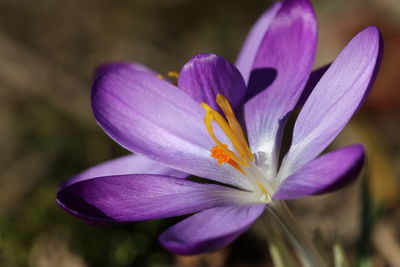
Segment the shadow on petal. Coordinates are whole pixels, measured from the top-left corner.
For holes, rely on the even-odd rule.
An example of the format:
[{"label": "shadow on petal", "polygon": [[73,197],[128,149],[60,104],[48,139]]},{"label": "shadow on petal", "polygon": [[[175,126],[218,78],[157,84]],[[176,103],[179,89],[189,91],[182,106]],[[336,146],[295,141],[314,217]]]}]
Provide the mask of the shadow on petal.
[{"label": "shadow on petal", "polygon": [[248,87],[248,92],[246,98],[246,102],[249,98],[250,99],[264,90],[268,87],[273,83],[277,76],[277,70],[273,68],[260,68],[256,69],[253,69],[250,75]]}]

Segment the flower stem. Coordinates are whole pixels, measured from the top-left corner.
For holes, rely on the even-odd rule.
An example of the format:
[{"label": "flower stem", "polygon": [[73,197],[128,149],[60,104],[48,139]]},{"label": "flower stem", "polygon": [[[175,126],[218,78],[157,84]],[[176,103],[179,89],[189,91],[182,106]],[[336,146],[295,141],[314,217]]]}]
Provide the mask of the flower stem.
[{"label": "flower stem", "polygon": [[269,218],[271,213],[265,213],[263,217],[264,228],[266,231],[269,251],[273,262],[275,267],[296,266],[296,260],[289,247],[287,241],[284,236],[284,234],[281,230],[279,225],[277,223],[273,218]]},{"label": "flower stem", "polygon": [[295,250],[300,260],[304,266],[309,267],[327,267],[327,264],[315,247],[303,231],[291,211],[283,201],[275,201],[266,211],[266,217],[267,223],[274,225],[286,236],[288,240]]}]

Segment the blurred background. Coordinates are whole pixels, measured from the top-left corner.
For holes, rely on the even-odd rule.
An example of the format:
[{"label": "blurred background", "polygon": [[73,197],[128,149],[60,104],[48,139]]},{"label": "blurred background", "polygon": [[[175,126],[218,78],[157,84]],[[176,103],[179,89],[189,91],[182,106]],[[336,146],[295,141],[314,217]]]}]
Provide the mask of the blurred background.
[{"label": "blurred background", "polygon": [[[173,219],[136,223],[131,225],[110,227],[94,227],[86,225],[62,211],[54,202],[58,184],[91,165],[128,153],[107,137],[97,125],[91,114],[89,96],[92,74],[96,65],[108,61],[122,60],[140,62],[162,73],[178,69],[195,54],[205,52],[216,53],[234,61],[248,30],[262,12],[271,5],[271,1],[189,0],[157,0],[141,1],[97,0],[73,1],[35,0],[0,0],[0,262],[0,266],[82,267],[91,266],[272,266],[261,223],[257,224],[230,246],[213,254],[190,257],[180,257],[167,252],[157,243],[157,235],[177,220]],[[399,196],[400,158],[400,69],[400,0],[320,0],[313,1],[319,21],[319,46],[316,67],[329,63],[358,31],[369,25],[376,25],[381,29],[385,44],[385,55],[377,81],[367,102],[335,142],[332,148],[359,142],[366,144],[369,158],[363,176],[358,182],[343,190],[326,196],[312,197],[289,203],[307,231],[320,244],[320,248],[340,242],[352,265],[373,266],[400,266],[400,219]]]}]

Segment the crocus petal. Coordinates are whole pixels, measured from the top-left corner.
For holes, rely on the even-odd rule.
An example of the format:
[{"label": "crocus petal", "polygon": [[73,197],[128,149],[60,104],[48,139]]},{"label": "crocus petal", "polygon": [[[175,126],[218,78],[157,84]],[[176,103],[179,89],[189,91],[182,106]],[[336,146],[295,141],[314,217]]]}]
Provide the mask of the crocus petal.
[{"label": "crocus petal", "polygon": [[303,91],[299,100],[296,107],[300,108],[302,107],[317,84],[324,74],[328,69],[330,65],[331,64],[328,64],[324,66],[317,69],[313,71],[310,75]]},{"label": "crocus petal", "polygon": [[200,54],[195,56],[185,64],[180,72],[178,83],[178,87],[191,96],[195,100],[198,102],[205,102],[213,108],[217,110],[219,109],[216,103],[216,94],[223,94],[229,101],[233,107],[237,106],[243,98],[246,92],[246,87],[242,76],[235,66],[225,59],[223,57],[212,54]]},{"label": "crocus petal", "polygon": [[188,174],[181,172],[165,166],[157,162],[142,156],[136,155],[131,154],[108,161],[105,162],[88,169],[71,178],[61,186],[64,187],[70,185],[74,183],[92,178],[106,176],[110,176],[130,174],[157,174],[176,177],[182,178],[186,178]]},{"label": "crocus petal", "polygon": [[277,12],[281,6],[281,2],[277,2],[272,5],[272,7],[265,11],[253,26],[246,38],[240,52],[235,64],[241,73],[243,77],[246,82],[248,81],[253,64],[256,54],[258,51],[261,42],[270,25],[272,20]]},{"label": "crocus petal", "polygon": [[329,192],[340,188],[348,184],[357,178],[364,164],[365,154],[363,147],[360,145],[351,145],[323,155],[308,163],[299,170],[285,179],[279,187],[277,191],[273,196],[274,199],[282,199],[280,200],[294,199],[309,195],[319,194]]},{"label": "crocus petal", "polygon": [[331,65],[308,98],[295,123],[293,134],[292,145],[283,162],[280,173],[280,179],[283,179],[294,172],[313,159],[325,149],[340,132],[364,100],[374,80],[379,65],[380,51],[380,35],[378,29],[374,27],[368,27],[353,38]]},{"label": "crocus petal", "polygon": [[[245,188],[249,188],[249,182],[243,177],[234,173],[240,173],[228,164],[218,165],[216,160],[210,156],[210,149],[215,145],[206,129],[203,118],[205,112],[201,106],[188,95],[168,82],[148,73],[124,67],[120,67],[104,73],[95,80],[92,90],[92,105],[94,114],[98,122],[108,135],[124,147],[137,154],[142,155],[175,169],[202,177]],[[227,137],[221,134],[221,130],[216,127],[215,133],[222,142],[227,143]]]},{"label": "crocus petal", "polygon": [[262,214],[266,206],[265,204],[255,204],[251,205],[240,205],[224,207],[216,207],[211,209],[205,210],[190,217],[173,226],[161,235],[159,239],[162,245],[172,252],[185,255],[190,254],[195,254],[213,251],[227,245],[237,238],[242,233],[249,228],[254,221]]},{"label": "crocus petal", "polygon": [[60,190],[57,196],[57,201],[60,206],[70,213],[90,223],[121,223],[177,216],[200,211],[217,206],[224,205],[231,205],[236,203],[247,202],[252,199],[249,192],[239,190],[214,184],[202,184],[183,179],[173,177],[157,175],[138,175],[109,176],[90,179],[75,183]]},{"label": "crocus petal", "polygon": [[249,94],[254,95],[244,106],[244,112],[250,146],[252,151],[257,154],[258,164],[263,165],[268,172],[267,176],[274,178],[277,168],[282,131],[289,114],[295,107],[310,73],[314,59],[316,50],[317,32],[316,19],[311,4],[306,0],[289,0],[283,2],[281,7],[273,19],[256,56],[249,82]]}]

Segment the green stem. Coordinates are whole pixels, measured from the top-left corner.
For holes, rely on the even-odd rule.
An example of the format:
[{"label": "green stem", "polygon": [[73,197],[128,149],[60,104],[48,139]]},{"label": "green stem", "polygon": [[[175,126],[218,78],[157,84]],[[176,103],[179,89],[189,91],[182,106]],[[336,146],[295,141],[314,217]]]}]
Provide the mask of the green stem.
[{"label": "green stem", "polygon": [[283,235],[284,235],[276,221],[272,218],[270,212],[266,212],[263,217],[264,228],[266,232],[268,242],[268,246],[271,257],[275,267],[296,266],[296,261],[289,248],[286,240]]},{"label": "green stem", "polygon": [[272,223],[278,227],[279,227],[281,232],[286,236],[288,240],[295,250],[300,260],[304,266],[309,267],[327,267],[327,264],[309,239],[303,231],[292,213],[285,203],[286,202],[280,201],[275,201],[266,211],[267,219],[272,221],[266,223]]}]

